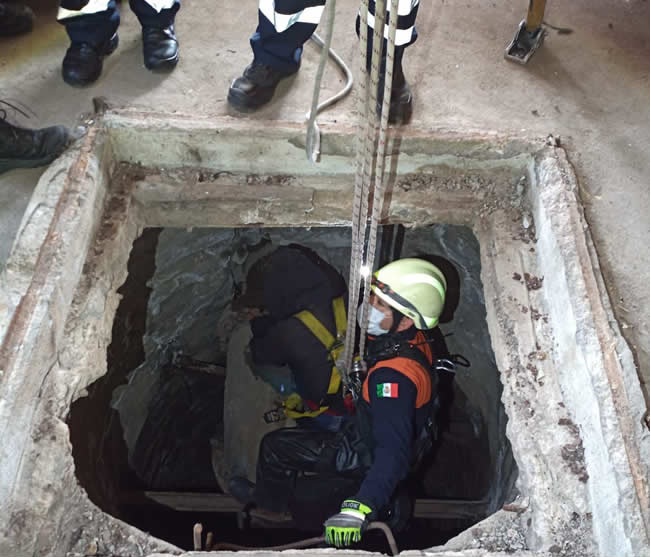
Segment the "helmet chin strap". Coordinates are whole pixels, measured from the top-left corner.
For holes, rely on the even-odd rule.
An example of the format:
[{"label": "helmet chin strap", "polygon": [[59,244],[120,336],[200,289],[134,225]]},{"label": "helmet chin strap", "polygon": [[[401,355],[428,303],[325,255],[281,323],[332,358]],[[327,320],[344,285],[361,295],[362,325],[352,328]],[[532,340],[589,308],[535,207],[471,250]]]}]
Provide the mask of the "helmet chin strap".
[{"label": "helmet chin strap", "polygon": [[396,309],[392,307],[391,308],[393,319],[392,324],[387,334],[391,334],[396,332],[399,325],[404,315],[401,313]]}]

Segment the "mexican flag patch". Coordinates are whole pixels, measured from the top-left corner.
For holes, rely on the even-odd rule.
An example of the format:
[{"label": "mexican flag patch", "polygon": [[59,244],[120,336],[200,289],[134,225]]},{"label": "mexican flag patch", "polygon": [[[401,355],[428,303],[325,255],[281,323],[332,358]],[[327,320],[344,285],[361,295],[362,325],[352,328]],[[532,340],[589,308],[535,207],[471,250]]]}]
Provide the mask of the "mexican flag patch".
[{"label": "mexican flag patch", "polygon": [[377,385],[377,398],[398,398],[398,383],[382,383]]}]

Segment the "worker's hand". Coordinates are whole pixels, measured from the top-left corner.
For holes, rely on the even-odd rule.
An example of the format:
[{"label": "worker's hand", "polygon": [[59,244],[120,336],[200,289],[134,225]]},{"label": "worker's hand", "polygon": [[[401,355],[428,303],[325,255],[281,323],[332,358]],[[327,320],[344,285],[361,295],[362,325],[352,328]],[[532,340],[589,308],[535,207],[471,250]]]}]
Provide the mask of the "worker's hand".
[{"label": "worker's hand", "polygon": [[332,516],[324,523],[325,529],[325,537],[326,543],[339,547],[344,547],[361,540],[362,534],[368,523],[366,517],[372,513],[372,509],[360,502],[350,499],[343,502],[339,513]]}]

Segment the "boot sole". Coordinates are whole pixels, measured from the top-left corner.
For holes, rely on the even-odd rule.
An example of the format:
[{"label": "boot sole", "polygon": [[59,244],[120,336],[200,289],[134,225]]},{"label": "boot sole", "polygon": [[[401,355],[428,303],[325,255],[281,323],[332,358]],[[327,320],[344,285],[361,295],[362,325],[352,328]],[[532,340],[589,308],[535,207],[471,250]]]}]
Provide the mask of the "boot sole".
[{"label": "boot sole", "polygon": [[271,92],[271,94],[259,97],[254,100],[231,89],[229,89],[227,100],[230,106],[239,112],[246,113],[250,113],[255,111],[271,101],[275,92],[275,87]]},{"label": "boot sole", "polygon": [[150,62],[145,62],[145,66],[148,70],[155,71],[169,71],[175,68],[179,60],[179,55],[178,50],[175,56],[166,59],[158,60],[154,63]]}]

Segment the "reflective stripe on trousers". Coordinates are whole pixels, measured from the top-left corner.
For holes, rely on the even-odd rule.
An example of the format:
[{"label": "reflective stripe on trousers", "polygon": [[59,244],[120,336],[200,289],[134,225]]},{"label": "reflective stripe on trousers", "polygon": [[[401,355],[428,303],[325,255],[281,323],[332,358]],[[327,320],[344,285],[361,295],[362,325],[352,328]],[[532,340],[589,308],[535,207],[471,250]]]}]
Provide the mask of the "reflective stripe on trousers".
[{"label": "reflective stripe on trousers", "polygon": [[[62,0],[57,15],[57,20],[60,21],[80,16],[101,13],[109,10],[111,0]],[[142,0],[157,12],[161,13],[161,10],[173,8],[177,0]]]},{"label": "reflective stripe on trousers", "polygon": [[[399,0],[398,7],[398,20],[395,41],[395,46],[402,46],[410,44],[414,40],[415,30],[415,22],[420,0]],[[374,29],[375,19],[375,0],[369,0],[369,7],[367,20],[367,24],[370,29]],[[387,10],[386,22],[383,35],[385,40],[388,40],[388,24],[390,8],[390,0],[386,0]]]},{"label": "reflective stripe on trousers", "polygon": [[[296,23],[305,23],[318,26],[324,8],[325,0],[259,0],[259,11],[273,26],[277,33],[282,33]],[[396,33],[396,46],[409,44],[412,40],[416,15],[420,0],[399,0],[398,7],[398,27]],[[374,29],[375,9],[375,0],[370,0],[367,23],[370,28]],[[388,39],[388,26],[384,27],[384,37]],[[387,0],[387,18],[390,11],[390,0]]]}]

